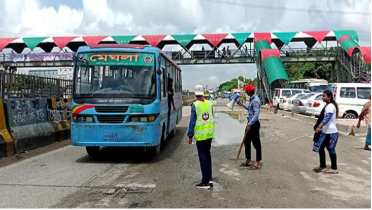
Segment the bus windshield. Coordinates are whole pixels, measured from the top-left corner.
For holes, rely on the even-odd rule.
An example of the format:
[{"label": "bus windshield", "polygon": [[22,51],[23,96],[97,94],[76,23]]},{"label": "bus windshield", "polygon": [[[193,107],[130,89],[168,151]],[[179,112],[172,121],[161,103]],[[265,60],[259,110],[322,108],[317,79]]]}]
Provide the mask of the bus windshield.
[{"label": "bus windshield", "polygon": [[[91,61],[85,65],[83,64],[79,65],[75,65],[74,97],[82,97],[117,98],[156,98],[156,76],[154,64],[150,65],[140,65],[144,63],[138,61],[139,65],[133,65],[132,63],[128,65],[117,65],[120,64],[125,64],[125,62],[118,63],[108,62],[110,58],[104,57],[107,61],[104,63],[100,62],[99,64],[114,64],[112,65],[91,65]],[[110,55],[113,56],[119,56],[118,61],[122,55]],[[95,58],[91,55],[95,61],[100,60]],[[103,54],[98,56],[104,56]]]}]

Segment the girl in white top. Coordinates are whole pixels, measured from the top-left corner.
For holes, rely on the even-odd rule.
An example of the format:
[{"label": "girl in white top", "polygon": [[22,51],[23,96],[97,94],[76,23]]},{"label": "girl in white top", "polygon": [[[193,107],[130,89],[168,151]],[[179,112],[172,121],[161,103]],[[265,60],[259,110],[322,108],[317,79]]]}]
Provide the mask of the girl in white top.
[{"label": "girl in white top", "polygon": [[[321,133],[319,141],[314,143],[313,150],[315,152],[319,152],[320,163],[319,167],[314,169],[315,172],[323,172],[329,174],[338,174],[337,167],[337,158],[335,148],[337,144],[339,135],[336,125],[336,119],[338,115],[338,106],[334,99],[331,91],[327,90],[323,94],[323,101],[327,103],[325,110],[325,115],[323,120],[320,124],[316,130],[317,133]],[[331,161],[331,168],[327,169],[326,165],[325,148],[328,150]]]}]

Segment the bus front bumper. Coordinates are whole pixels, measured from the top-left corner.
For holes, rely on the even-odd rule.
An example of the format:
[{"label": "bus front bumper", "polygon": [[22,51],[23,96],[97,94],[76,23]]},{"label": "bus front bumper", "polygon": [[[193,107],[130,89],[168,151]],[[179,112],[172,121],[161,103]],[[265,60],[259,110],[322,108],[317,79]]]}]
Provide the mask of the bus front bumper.
[{"label": "bus front bumper", "polygon": [[145,124],[141,123],[121,124],[93,124],[71,123],[71,144],[74,146],[107,146],[130,147],[148,147],[155,146],[159,145],[161,136],[161,132],[162,128],[160,122],[154,122]]}]

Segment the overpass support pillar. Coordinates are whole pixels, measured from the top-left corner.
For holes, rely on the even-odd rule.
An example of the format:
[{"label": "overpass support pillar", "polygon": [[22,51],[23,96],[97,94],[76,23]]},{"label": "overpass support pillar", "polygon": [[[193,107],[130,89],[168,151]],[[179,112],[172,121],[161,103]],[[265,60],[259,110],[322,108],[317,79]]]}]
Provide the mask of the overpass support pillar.
[{"label": "overpass support pillar", "polygon": [[336,70],[335,69],[336,63],[332,63],[331,75],[331,79],[330,82],[332,83],[336,82],[335,78],[336,74],[335,76]]},{"label": "overpass support pillar", "polygon": [[336,71],[337,75],[337,83],[341,83],[342,81],[342,77],[341,66],[339,62],[336,63],[337,67],[337,73]]}]

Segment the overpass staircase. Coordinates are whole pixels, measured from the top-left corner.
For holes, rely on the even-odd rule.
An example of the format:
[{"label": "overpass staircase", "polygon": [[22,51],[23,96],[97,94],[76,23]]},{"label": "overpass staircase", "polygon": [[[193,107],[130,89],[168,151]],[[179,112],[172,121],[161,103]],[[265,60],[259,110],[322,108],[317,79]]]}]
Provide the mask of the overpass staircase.
[{"label": "overpass staircase", "polygon": [[371,71],[366,64],[366,63],[361,56],[355,55],[357,56],[350,56],[345,52],[339,52],[336,58],[340,65],[342,71],[346,71],[351,77],[351,81],[349,80],[348,82],[364,83],[368,81],[370,81],[371,75]]},{"label": "overpass staircase", "polygon": [[255,62],[257,70],[258,84],[258,94],[260,99],[264,99],[262,101],[265,105],[266,99],[270,102],[272,101],[272,92],[270,84],[269,85],[268,79],[263,67],[262,62],[257,55],[256,57],[255,55]]}]

